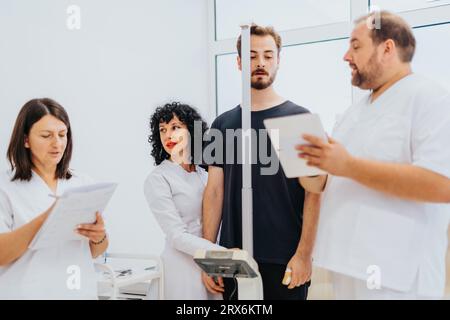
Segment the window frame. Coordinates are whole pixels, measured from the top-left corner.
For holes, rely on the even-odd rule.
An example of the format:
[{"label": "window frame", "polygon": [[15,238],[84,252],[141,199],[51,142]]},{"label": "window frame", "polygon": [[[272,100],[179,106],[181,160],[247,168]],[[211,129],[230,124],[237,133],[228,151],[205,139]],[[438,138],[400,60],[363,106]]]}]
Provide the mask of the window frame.
[{"label": "window frame", "polygon": [[[353,27],[353,21],[359,17],[369,12],[371,0],[350,0],[350,21],[310,27],[281,31],[279,33],[283,40],[283,47],[299,45],[305,45],[327,41],[333,41],[337,40],[348,39]],[[236,44],[237,38],[232,39],[216,40],[216,0],[208,0],[208,52],[209,86],[208,90],[209,98],[209,105],[208,112],[206,116],[209,121],[213,120],[218,114],[218,85],[217,60],[219,56],[236,53]],[[414,28],[421,28],[450,23],[450,5],[432,7],[396,13],[402,17]],[[352,86],[352,103],[360,99],[365,92]]]}]

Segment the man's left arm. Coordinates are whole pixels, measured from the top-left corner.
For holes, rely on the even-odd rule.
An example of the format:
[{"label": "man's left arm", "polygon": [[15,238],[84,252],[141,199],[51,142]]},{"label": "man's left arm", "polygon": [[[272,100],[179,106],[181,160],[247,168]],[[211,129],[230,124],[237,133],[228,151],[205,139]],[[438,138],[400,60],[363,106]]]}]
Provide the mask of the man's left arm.
[{"label": "man's left arm", "polygon": [[305,192],[305,197],[303,211],[303,221],[301,235],[299,243],[296,252],[289,262],[287,267],[291,269],[291,280],[288,286],[289,290],[304,284],[310,280],[312,273],[312,254],[314,246],[317,230],[320,208],[320,194]]},{"label": "man's left arm", "polygon": [[320,194],[325,188],[328,176],[329,175],[324,175],[300,177],[299,176],[298,180],[301,185],[305,190],[305,191],[313,193]]},{"label": "man's left arm", "polygon": [[415,201],[439,203],[450,203],[450,179],[436,172],[411,164],[391,163],[373,160],[358,158],[349,154],[343,146],[332,138],[325,142],[314,136],[305,136],[304,139],[312,145],[297,146],[297,150],[301,152],[300,157],[306,159],[308,164],[326,171],[330,174],[351,179],[369,188],[400,198]]}]

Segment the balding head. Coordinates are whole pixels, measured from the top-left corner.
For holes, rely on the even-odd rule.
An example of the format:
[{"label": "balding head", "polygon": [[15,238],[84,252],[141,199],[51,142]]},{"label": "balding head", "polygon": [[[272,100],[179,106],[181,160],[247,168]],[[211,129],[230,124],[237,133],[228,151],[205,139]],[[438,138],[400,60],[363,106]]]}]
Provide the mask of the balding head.
[{"label": "balding head", "polygon": [[374,44],[379,44],[390,39],[394,42],[398,50],[399,57],[402,62],[411,62],[414,56],[416,45],[416,41],[411,28],[400,16],[391,13],[387,11],[379,11],[377,12],[373,12],[360,18],[355,21],[356,26],[363,23],[370,27],[370,35]]}]

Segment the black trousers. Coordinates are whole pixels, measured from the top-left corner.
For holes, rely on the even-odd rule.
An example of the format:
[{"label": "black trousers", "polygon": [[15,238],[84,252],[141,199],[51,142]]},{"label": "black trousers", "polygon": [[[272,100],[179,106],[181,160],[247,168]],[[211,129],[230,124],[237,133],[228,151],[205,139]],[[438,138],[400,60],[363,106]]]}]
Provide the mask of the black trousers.
[{"label": "black trousers", "polygon": [[[286,265],[259,263],[258,265],[260,274],[261,274],[263,286],[263,294],[264,300],[307,300],[308,290],[310,285],[310,281],[303,285],[302,286],[291,289],[281,283],[285,273]],[[224,278],[225,291],[223,295],[224,300],[237,300],[238,296],[238,289],[236,286],[237,282],[233,279],[229,278]]]}]

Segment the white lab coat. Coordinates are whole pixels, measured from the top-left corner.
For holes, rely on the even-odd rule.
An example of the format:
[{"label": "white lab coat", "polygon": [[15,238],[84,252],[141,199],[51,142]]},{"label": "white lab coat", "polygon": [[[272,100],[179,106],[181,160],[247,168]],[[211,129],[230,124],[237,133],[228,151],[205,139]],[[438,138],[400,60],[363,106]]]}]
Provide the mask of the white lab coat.
[{"label": "white lab coat", "polygon": [[166,159],[149,174],[144,186],[144,192],[150,208],[166,237],[166,246],[161,256],[164,265],[165,279],[164,287],[166,300],[184,300],[188,299],[201,300],[210,298],[201,280],[201,270],[192,259],[197,249],[215,250],[224,248],[202,238],[202,226],[201,222],[203,193],[207,180],[207,174],[205,170],[197,166],[195,172],[188,173],[179,165]]},{"label": "white lab coat", "polygon": [[[379,270],[382,287],[409,293],[417,280],[417,295],[437,298],[443,296],[445,283],[445,258],[447,246],[447,230],[449,222],[449,205],[425,203],[403,200],[368,188],[350,179],[330,176],[323,198],[314,255],[315,264],[326,269],[366,281],[375,270]],[[414,74],[406,77],[395,84],[379,97],[374,103],[370,103],[369,96],[352,106],[335,126],[333,137],[344,145],[352,155],[363,158],[389,162],[410,164],[428,169],[450,178],[450,95],[446,90],[426,78]]]},{"label": "white lab coat", "polygon": [[[17,260],[6,266],[0,268],[0,300],[5,299],[97,299],[97,284],[88,239],[57,244],[52,248],[41,249],[36,251],[28,250]],[[19,228],[29,222],[48,209],[55,200],[48,195],[54,194],[41,178],[34,171],[30,182],[18,181],[11,182],[12,172],[6,172],[0,175],[0,233],[10,232]],[[90,179],[76,173],[70,180],[59,179],[56,194],[60,195],[69,188],[81,186],[90,183]],[[80,274],[81,285],[78,289],[77,275]]]}]

